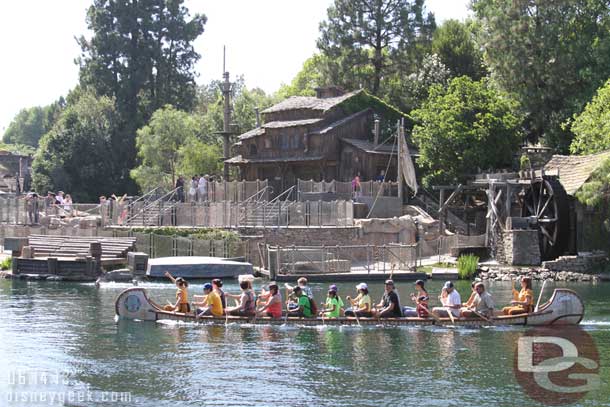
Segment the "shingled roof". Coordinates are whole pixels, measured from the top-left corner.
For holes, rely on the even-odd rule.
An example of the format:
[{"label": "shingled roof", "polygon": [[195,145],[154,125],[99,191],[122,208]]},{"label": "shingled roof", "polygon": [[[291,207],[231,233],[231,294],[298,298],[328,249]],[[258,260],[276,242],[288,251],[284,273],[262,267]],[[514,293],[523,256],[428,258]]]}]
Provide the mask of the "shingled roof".
[{"label": "shingled roof", "polygon": [[248,139],[265,134],[265,129],[278,128],[283,128],[305,126],[317,123],[324,119],[318,118],[313,119],[309,119],[288,121],[274,121],[263,124],[262,127],[259,127],[242,134],[239,136],[239,140],[244,140]]},{"label": "shingled roof", "polygon": [[559,170],[559,180],[568,194],[573,195],[588,181],[594,171],[598,169],[606,159],[610,159],[610,150],[595,154],[578,156],[572,155],[568,156],[560,155],[553,155],[551,159],[544,167],[545,170]]},{"label": "shingled roof", "polygon": [[354,96],[363,91],[364,90],[357,90],[337,97],[325,98],[319,98],[311,96],[293,96],[286,99],[277,104],[270,107],[262,111],[262,113],[271,113],[290,110],[308,109],[313,110],[325,111],[329,110],[340,103]]}]

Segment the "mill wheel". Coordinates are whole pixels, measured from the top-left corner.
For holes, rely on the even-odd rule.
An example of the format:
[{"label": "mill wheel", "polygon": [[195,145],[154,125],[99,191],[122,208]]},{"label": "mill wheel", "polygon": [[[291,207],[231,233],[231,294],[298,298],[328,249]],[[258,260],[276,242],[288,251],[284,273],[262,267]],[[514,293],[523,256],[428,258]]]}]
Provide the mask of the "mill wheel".
[{"label": "mill wheel", "polygon": [[523,198],[522,209],[522,216],[531,218],[531,224],[536,225],[539,231],[539,240],[541,256],[543,260],[548,260],[553,259],[565,253],[567,250],[569,242],[569,204],[566,193],[563,187],[556,178],[545,178],[533,181],[531,185],[525,189]]}]

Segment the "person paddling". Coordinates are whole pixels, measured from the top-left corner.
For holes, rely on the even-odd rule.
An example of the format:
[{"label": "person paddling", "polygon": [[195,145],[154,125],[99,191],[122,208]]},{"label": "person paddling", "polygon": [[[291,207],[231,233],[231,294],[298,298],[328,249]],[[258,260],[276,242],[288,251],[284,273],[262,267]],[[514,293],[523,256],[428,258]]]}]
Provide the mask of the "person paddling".
[{"label": "person paddling", "polygon": [[239,299],[239,304],[234,307],[228,307],[224,310],[227,315],[238,316],[255,316],[256,309],[255,308],[255,301],[254,294],[250,288],[251,284],[247,281],[243,280],[245,281],[240,282],[240,287],[242,291],[241,295],[235,295],[225,292],[225,297]]},{"label": "person paddling", "polygon": [[[213,287],[211,283],[206,283],[203,287],[204,295],[201,301],[192,303],[193,305],[203,307],[196,310],[196,314],[197,318],[204,316],[212,316],[219,317],[223,316],[223,310],[221,301],[220,297],[217,293],[213,291]],[[199,297],[198,295],[193,297]]]},{"label": "person paddling", "polygon": [[358,293],[357,297],[353,299],[349,296],[346,297],[346,300],[351,304],[351,308],[345,311],[345,316],[371,317],[372,315],[371,299],[368,293],[368,285],[365,283],[361,283],[356,286]]},{"label": "person paddling", "polygon": [[329,287],[328,294],[326,301],[323,305],[323,307],[320,312],[320,316],[327,318],[338,318],[341,314],[341,310],[343,303],[337,293],[337,288],[334,284]]},{"label": "person paddling", "polygon": [[315,316],[312,311],[311,306],[310,300],[308,296],[304,294],[302,289],[300,286],[296,286],[293,290],[293,294],[296,298],[297,302],[295,307],[288,306],[288,312],[289,316],[304,317],[309,318]]},{"label": "person paddling", "polygon": [[389,279],[385,281],[385,292],[380,303],[376,305],[375,309],[372,311],[373,315],[382,318],[389,318],[387,317],[396,318],[402,316],[402,311],[400,307],[399,299],[397,294],[395,291],[394,281]]},{"label": "person paddling", "polygon": [[212,283],[213,291],[219,295],[222,304],[223,310],[226,308],[226,300],[224,290],[222,290],[222,286],[223,286],[222,280],[217,278],[218,279],[213,279],[211,283]]},{"label": "person paddling", "polygon": [[174,305],[170,304],[164,306],[163,309],[166,311],[179,312],[186,313],[190,312],[190,305],[188,301],[188,283],[182,277],[174,278],[170,273],[166,271],[165,276],[169,278],[177,287],[178,289],[176,293],[176,302]]},{"label": "person paddling", "polygon": [[522,290],[518,291],[513,287],[513,299],[511,302],[511,306],[505,307],[502,310],[503,314],[508,315],[513,315],[532,312],[534,301],[534,294],[532,288],[532,280],[528,277],[522,277],[520,281]]},{"label": "person paddling", "polygon": [[448,317],[450,311],[453,317],[459,317],[461,305],[462,305],[461,298],[459,294],[451,281],[448,281],[444,284],[441,295],[439,298],[443,306],[441,307],[434,307],[432,311],[437,315],[441,317]]},{"label": "person paddling", "polygon": [[465,317],[480,316],[482,315],[484,318],[488,318],[493,317],[494,311],[494,303],[492,298],[490,294],[485,290],[485,285],[481,282],[476,282],[474,287],[475,289],[475,295],[473,300],[469,306],[461,308],[461,316]]},{"label": "person paddling", "polygon": [[429,313],[428,308],[429,294],[425,288],[425,284],[423,280],[417,280],[415,283],[415,287],[417,292],[411,294],[411,300],[415,303],[416,307],[404,307],[403,312],[403,316],[408,317],[418,317],[423,318],[428,317]]},{"label": "person paddling", "polygon": [[282,298],[277,283],[271,282],[268,287],[269,291],[263,289],[259,297],[262,300],[266,301],[257,311],[258,314],[262,314],[272,318],[282,318]]}]

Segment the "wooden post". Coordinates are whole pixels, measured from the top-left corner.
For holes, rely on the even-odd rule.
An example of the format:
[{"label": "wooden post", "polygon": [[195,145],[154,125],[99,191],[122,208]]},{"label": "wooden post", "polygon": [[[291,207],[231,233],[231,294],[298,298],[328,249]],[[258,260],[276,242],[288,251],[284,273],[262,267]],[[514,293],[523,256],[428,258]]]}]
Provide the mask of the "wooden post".
[{"label": "wooden post", "polygon": [[444,222],[445,224],[444,215],[444,211],[443,207],[445,198],[445,189],[441,187],[439,194],[439,236],[442,236],[444,233]]}]

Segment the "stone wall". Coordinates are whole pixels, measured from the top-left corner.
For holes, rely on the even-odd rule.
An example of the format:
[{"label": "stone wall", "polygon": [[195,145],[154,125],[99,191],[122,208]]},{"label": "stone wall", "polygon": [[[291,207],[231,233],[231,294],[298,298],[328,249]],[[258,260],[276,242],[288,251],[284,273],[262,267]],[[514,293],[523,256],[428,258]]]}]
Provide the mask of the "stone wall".
[{"label": "stone wall", "polygon": [[582,253],[576,256],[562,256],[552,261],[546,261],[542,263],[543,268],[553,271],[559,271],[583,273],[588,273],[598,271],[606,266],[609,260],[607,254],[601,251],[596,252]]},{"label": "stone wall", "polygon": [[540,265],[541,257],[539,246],[538,230],[507,230],[503,232],[504,262],[511,265]]}]

